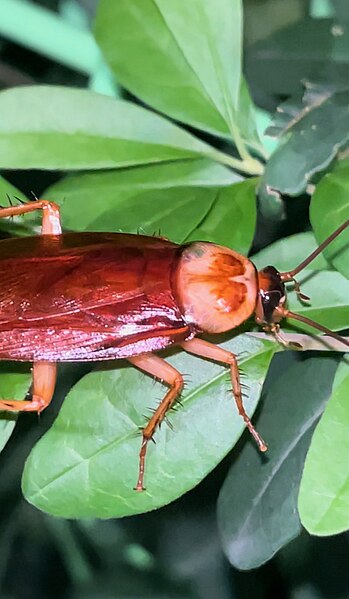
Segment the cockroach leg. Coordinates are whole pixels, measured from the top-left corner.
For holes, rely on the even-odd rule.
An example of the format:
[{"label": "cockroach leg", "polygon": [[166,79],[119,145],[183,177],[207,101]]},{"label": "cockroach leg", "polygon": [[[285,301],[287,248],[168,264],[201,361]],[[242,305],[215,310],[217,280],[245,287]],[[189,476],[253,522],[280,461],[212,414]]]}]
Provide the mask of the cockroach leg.
[{"label": "cockroach leg", "polygon": [[255,429],[250,419],[246,413],[243,405],[238,363],[235,354],[225,350],[215,345],[198,338],[196,338],[182,343],[181,345],[184,350],[199,356],[223,363],[229,366],[233,393],[237,408],[239,413],[245,422],[246,426],[256,442],[258,447],[261,452],[265,452],[267,449],[267,445],[259,434]]},{"label": "cockroach leg", "polygon": [[55,387],[57,372],[57,368],[56,363],[44,362],[36,362],[33,364],[32,375],[33,379],[32,390],[32,401],[8,400],[0,400],[0,411],[28,412],[31,411],[39,413],[48,406],[52,399]]},{"label": "cockroach leg", "polygon": [[167,383],[171,387],[168,391],[142,431],[142,442],[139,457],[139,471],[137,483],[135,489],[137,491],[145,491],[144,484],[145,461],[148,441],[152,439],[157,428],[165,418],[167,412],[171,408],[182,391],[184,384],[182,375],[174,368],[163,359],[153,354],[143,354],[135,357],[128,358],[129,362],[136,366],[147,373]]},{"label": "cockroach leg", "polygon": [[58,205],[52,202],[45,200],[38,200],[37,202],[33,202],[21,205],[0,208],[0,218],[23,215],[24,214],[38,210],[42,210],[43,214],[42,219],[42,234],[58,235],[62,233],[60,218],[60,210]]}]

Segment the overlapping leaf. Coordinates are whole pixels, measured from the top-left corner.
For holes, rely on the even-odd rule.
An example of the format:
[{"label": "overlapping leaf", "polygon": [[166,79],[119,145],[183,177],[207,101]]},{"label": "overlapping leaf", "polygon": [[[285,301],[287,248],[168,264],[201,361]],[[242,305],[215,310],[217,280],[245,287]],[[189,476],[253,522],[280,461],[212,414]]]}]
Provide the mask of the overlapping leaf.
[{"label": "overlapping leaf", "polygon": [[0,93],[0,168],[23,169],[33,168],[66,170],[114,168],[204,156],[214,159],[220,157],[220,153],[165,119],[135,104],[128,102],[114,99],[84,90],[51,86],[29,86],[5,90]]},{"label": "overlapping leaf", "polygon": [[291,195],[297,195],[303,192],[311,181],[314,174],[322,170],[330,164],[340,148],[346,144],[349,138],[349,91],[342,91],[332,92],[323,88],[322,95],[317,94],[316,99],[311,106],[307,105],[296,115],[284,135],[282,141],[268,162],[262,181],[263,186]]},{"label": "overlapping leaf", "polygon": [[[30,374],[23,373],[16,371],[16,367],[10,364],[3,362],[0,367],[0,399],[22,400],[24,399],[29,389],[30,383]],[[0,451],[2,450],[11,435],[15,425],[17,417],[16,413],[0,413]]]},{"label": "overlapping leaf", "polygon": [[[310,215],[315,234],[319,243],[323,241],[341,225],[349,219],[349,160],[347,159],[338,163],[334,169],[324,177],[317,187],[312,197],[310,208]],[[325,254],[334,266],[345,276],[349,279],[349,227],[325,250]]]},{"label": "overlapping leaf", "polygon": [[233,464],[221,490],[218,502],[218,521],[226,555],[232,564],[241,569],[249,569],[257,567],[269,559],[285,544],[298,534],[301,528],[297,508],[297,498],[304,460],[309,446],[315,425],[323,410],[331,392],[331,384],[337,368],[338,360],[331,357],[321,357],[309,358],[299,363],[288,354],[277,357],[274,361],[260,416],[257,422],[258,429],[270,446],[263,460],[251,445],[246,444]]},{"label": "overlapping leaf", "polygon": [[348,466],[349,444],[348,434],[349,420],[349,408],[348,404],[349,388],[349,366],[348,361],[345,356],[336,374],[331,398],[318,426],[314,434],[304,468],[299,497],[299,510],[303,526],[312,534],[321,535],[331,535],[347,530],[349,526],[349,471]]},{"label": "overlapping leaf", "polygon": [[[199,359],[181,352],[168,360],[181,371],[190,374],[191,381],[182,398],[183,407],[169,415],[174,431],[165,424],[155,436],[156,446],[150,444],[147,457],[146,483],[147,491],[137,494],[133,489],[137,477],[140,442],[137,428],[144,425],[147,408],[156,406],[156,401],[164,395],[164,387],[159,383],[154,384],[151,378],[131,368],[117,368],[111,371],[96,371],[85,377],[70,392],[52,428],[35,447],[26,464],[23,480],[23,491],[28,500],[40,509],[55,515],[70,517],[116,517],[147,511],[168,503],[194,486],[218,463],[234,444],[245,427],[237,413],[229,388],[226,369],[207,361],[203,367]],[[223,346],[238,353],[247,352],[241,362],[247,377],[248,391],[246,406],[250,414],[255,408],[274,349],[270,342],[262,342],[243,336]]]},{"label": "overlapping leaf", "polygon": [[[256,180],[251,179],[237,184],[228,184],[240,178],[225,168],[208,161],[192,161],[166,165],[145,167],[126,172],[122,170],[69,177],[48,189],[44,195],[60,204],[63,224],[67,229],[82,230],[103,230],[127,232],[140,232],[151,235],[158,232],[176,242],[181,242],[196,239],[214,241],[246,254],[249,250],[253,239],[256,217],[256,199],[255,192]],[[103,196],[103,203],[99,200]]]},{"label": "overlapping leaf", "polygon": [[[107,60],[123,84],[136,95],[157,109],[179,120],[214,133],[227,134],[236,128],[240,101],[242,29],[241,0],[203,0],[193,0],[188,3],[179,3],[175,0],[144,0],[140,3],[136,0],[124,0],[114,3],[105,0],[100,2],[96,23],[96,38]],[[243,107],[247,103],[243,97]],[[250,119],[247,127],[252,127]]]}]

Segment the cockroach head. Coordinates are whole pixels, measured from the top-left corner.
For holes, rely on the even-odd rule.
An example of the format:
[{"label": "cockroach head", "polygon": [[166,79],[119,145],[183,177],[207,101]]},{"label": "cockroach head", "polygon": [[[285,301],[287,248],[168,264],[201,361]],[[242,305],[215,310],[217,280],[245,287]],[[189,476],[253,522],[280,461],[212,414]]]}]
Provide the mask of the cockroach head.
[{"label": "cockroach head", "polygon": [[258,294],[255,313],[257,323],[263,326],[277,324],[282,320],[284,311],[286,307],[286,290],[280,274],[274,266],[268,266],[258,272]]}]

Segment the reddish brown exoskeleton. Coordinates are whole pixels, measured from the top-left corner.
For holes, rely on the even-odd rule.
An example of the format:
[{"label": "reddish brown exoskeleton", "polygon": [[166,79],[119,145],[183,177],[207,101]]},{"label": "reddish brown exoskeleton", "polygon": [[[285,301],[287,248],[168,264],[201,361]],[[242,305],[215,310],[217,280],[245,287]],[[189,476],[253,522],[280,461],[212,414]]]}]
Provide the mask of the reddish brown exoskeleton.
[{"label": "reddish brown exoskeleton", "polygon": [[279,321],[286,316],[303,321],[334,337],[349,346],[349,342],[323,327],[287,310],[285,284],[294,280],[297,292],[301,293],[293,277],[349,225],[348,220],[299,266],[291,272],[281,273],[270,266],[258,272],[250,260],[230,249],[209,242],[196,242],[180,245],[158,238],[116,233],[72,233],[62,234],[58,206],[44,199],[32,203],[0,209],[0,217],[17,215],[41,209],[43,213],[42,236],[4,240],[0,242],[0,360],[33,361],[32,401],[0,400],[0,410],[40,412],[51,402],[56,380],[56,363],[60,361],[94,361],[124,358],[137,367],[168,384],[169,390],[142,432],[139,470],[136,491],[143,490],[144,473],[147,444],[184,387],[182,374],[153,352],[175,344],[194,354],[229,365],[234,397],[238,410],[262,452],[266,450],[266,444],[254,428],[243,406],[237,359],[235,355],[195,336],[200,333],[219,333],[235,328],[255,312],[257,321],[279,339]]}]

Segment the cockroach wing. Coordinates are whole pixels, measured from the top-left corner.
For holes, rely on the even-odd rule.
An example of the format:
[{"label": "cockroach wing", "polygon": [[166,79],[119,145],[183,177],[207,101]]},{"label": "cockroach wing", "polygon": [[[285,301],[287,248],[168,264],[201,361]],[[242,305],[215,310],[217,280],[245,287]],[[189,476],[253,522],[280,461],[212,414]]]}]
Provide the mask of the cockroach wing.
[{"label": "cockroach wing", "polygon": [[156,350],[191,337],[193,333],[183,319],[172,292],[171,274],[179,258],[179,246],[164,240],[144,236],[107,233],[70,233],[57,236],[48,235],[0,241],[0,359],[62,361],[100,360],[126,357]]}]

